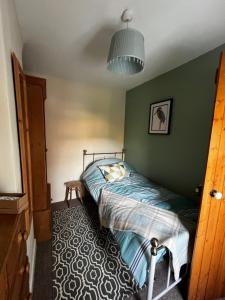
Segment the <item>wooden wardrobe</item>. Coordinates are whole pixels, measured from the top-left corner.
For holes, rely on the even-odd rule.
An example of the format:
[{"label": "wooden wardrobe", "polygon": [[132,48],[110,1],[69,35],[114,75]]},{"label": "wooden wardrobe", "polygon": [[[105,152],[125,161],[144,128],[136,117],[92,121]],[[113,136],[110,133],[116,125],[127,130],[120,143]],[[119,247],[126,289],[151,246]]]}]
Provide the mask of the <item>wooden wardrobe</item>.
[{"label": "wooden wardrobe", "polygon": [[50,192],[50,184],[47,183],[46,143],[45,132],[45,110],[46,88],[46,80],[44,79],[25,75],[15,55],[12,54],[14,81],[16,101],[17,116],[19,139],[21,166],[21,173],[23,193],[27,194],[29,202],[29,218],[28,223],[31,223],[32,218],[33,218],[35,238],[39,241],[49,240],[51,237],[51,212],[50,203],[51,199]]},{"label": "wooden wardrobe", "polygon": [[51,239],[51,213],[50,202],[51,204],[50,186],[47,182],[47,170],[46,153],[47,149],[46,147],[45,124],[45,111],[46,89],[46,79],[26,75],[27,98],[30,139],[31,164],[32,182],[33,204],[33,212],[35,237],[40,241]]}]

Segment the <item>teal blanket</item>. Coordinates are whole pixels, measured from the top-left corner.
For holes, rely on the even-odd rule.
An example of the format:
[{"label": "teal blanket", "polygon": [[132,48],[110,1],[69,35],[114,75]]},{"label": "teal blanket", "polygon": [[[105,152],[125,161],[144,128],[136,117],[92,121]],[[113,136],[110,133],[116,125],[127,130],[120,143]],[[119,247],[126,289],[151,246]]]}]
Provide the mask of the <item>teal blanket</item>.
[{"label": "teal blanket", "polygon": [[[150,181],[146,178],[138,173],[132,168],[124,162],[125,165],[129,172],[130,175],[119,181],[113,182],[106,182],[98,167],[100,165],[109,164],[120,161],[119,159],[103,159],[95,162],[87,168],[87,170],[83,173],[82,177],[87,187],[97,204],[100,200],[103,189],[137,201],[171,211],[183,217],[186,217],[193,221],[197,221],[198,209],[193,202],[162,187]],[[129,267],[140,287],[142,287],[146,280],[150,257],[150,240],[132,232],[126,231],[118,231],[114,230],[113,233],[119,244],[122,257]]]}]

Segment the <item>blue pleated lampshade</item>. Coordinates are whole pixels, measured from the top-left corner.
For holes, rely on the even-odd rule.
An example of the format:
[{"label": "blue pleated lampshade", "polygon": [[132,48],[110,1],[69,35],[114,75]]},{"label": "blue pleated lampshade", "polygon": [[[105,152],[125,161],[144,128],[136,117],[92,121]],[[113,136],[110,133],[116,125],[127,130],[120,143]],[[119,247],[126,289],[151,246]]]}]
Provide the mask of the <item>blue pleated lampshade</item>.
[{"label": "blue pleated lampshade", "polygon": [[108,70],[114,72],[114,73],[127,74],[129,75],[137,73],[143,70],[144,66],[144,38],[142,34],[138,31],[133,29],[128,28],[119,31],[114,34],[112,38],[109,53],[107,62],[108,66],[107,65]]}]

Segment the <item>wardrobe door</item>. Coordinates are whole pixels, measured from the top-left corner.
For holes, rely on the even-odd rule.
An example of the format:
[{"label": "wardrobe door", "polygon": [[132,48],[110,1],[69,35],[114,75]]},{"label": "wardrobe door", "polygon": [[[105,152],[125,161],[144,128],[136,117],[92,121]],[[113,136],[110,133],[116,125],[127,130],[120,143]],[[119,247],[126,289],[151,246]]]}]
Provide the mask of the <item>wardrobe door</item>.
[{"label": "wardrobe door", "polygon": [[47,199],[47,179],[46,156],[45,126],[45,115],[44,104],[46,96],[46,83],[45,79],[30,76],[26,76],[27,87],[28,107],[30,130],[31,159],[32,163],[33,189],[33,207],[34,211],[47,209],[49,205]]},{"label": "wardrobe door", "polygon": [[30,133],[28,111],[27,102],[27,98],[26,79],[19,62],[15,55],[16,54],[12,54],[12,60],[14,81],[15,95],[16,103],[17,119],[19,139],[20,154],[22,179],[22,185],[23,193],[27,194],[28,199],[29,203],[29,215],[27,212],[25,216],[28,216],[27,222],[27,226],[28,226],[27,230],[29,233],[29,224],[32,218],[32,206],[33,202],[32,195],[33,195],[32,188],[32,179],[31,162],[30,139]]},{"label": "wardrobe door", "polygon": [[30,76],[26,76],[27,90],[27,99],[29,116],[30,130],[31,158],[31,163],[33,183],[33,206],[34,228],[34,233],[37,240],[40,241],[49,240],[51,237],[51,227],[50,186],[47,182],[46,148],[45,125],[45,110],[46,88],[46,80],[41,78]]}]

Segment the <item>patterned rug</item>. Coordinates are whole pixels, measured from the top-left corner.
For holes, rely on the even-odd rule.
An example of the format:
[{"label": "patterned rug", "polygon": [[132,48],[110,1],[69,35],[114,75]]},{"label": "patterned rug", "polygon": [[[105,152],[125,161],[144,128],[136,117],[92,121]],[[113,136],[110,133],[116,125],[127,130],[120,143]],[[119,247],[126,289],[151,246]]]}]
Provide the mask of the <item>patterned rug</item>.
[{"label": "patterned rug", "polygon": [[53,238],[52,245],[53,267],[53,299],[57,300],[61,299],[89,300],[116,299],[114,300],[127,299],[132,294],[138,292],[138,286],[131,274],[127,266],[123,261],[120,254],[117,243],[110,232],[106,229],[100,230],[97,218],[93,211],[94,218],[90,218],[87,209],[83,206],[78,206],[73,208],[56,211],[53,212]]}]

